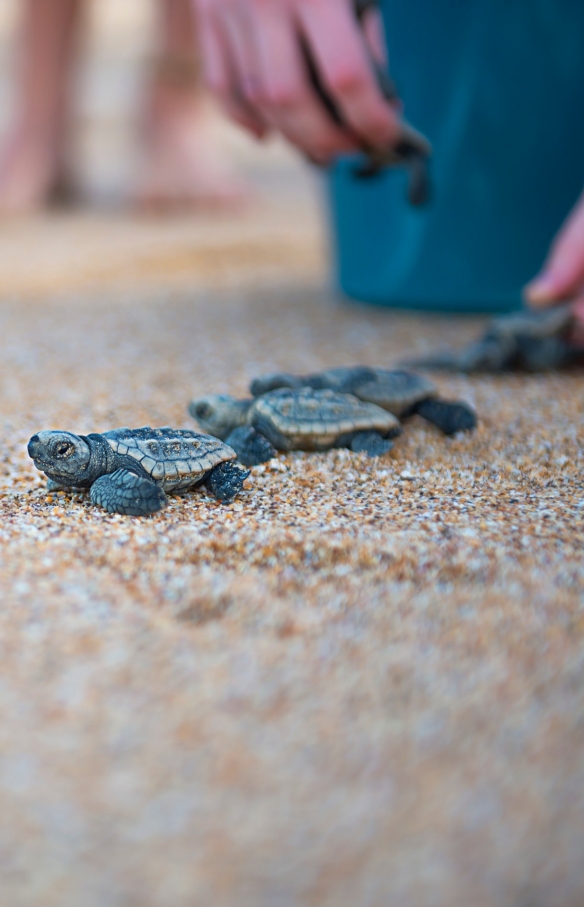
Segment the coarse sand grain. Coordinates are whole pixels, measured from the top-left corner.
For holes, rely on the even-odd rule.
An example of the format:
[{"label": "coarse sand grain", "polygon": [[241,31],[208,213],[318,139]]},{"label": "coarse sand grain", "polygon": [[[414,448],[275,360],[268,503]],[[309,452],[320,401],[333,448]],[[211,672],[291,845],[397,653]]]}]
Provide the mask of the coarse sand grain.
[{"label": "coarse sand grain", "polygon": [[[341,364],[390,365],[406,353],[470,339],[483,323],[478,319],[423,317],[342,304],[323,289],[322,256],[311,241],[281,239],[270,260],[270,238],[249,228],[247,253],[231,256],[234,238],[180,259],[159,257],[100,275],[71,255],[71,271],[6,266],[0,313],[1,452],[0,500],[0,902],[7,907],[451,907],[580,907],[584,902],[584,619],[583,482],[584,378],[580,375],[439,378],[441,392],[475,405],[481,421],[476,433],[448,439],[414,416],[388,456],[375,460],[343,450],[319,454],[292,453],[254,469],[244,491],[231,506],[218,505],[203,489],[172,500],[166,511],[149,520],[106,515],[81,495],[49,494],[25,451],[28,437],[43,427],[85,432],[145,424],[195,428],[185,409],[190,398],[213,391],[244,394],[251,377],[280,368],[303,372]],[[30,226],[38,241],[75,233],[75,222]],[[272,267],[254,270],[249,243],[255,234],[258,260]]]}]

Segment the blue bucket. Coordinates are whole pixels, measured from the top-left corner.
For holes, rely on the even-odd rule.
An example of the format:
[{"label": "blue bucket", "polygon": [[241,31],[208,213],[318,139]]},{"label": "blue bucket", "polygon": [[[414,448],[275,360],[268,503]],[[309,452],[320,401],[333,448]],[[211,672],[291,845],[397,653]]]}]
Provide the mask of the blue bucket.
[{"label": "blue bucket", "polygon": [[347,296],[379,305],[440,311],[501,312],[520,307],[522,286],[538,272],[553,238],[584,185],[584,1],[575,0],[387,0],[383,8],[391,71],[404,101],[407,119],[430,138],[434,151],[430,164],[434,191],[428,205],[416,210],[406,201],[407,173],[395,169],[366,180],[355,175],[356,159],[344,158],[331,169],[329,181],[333,240],[338,286]]}]

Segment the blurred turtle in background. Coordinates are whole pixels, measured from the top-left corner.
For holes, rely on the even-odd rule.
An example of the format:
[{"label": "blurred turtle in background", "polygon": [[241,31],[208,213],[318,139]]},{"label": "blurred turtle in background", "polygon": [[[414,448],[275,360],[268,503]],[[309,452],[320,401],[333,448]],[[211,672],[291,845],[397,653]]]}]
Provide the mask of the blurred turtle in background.
[{"label": "blurred turtle in background", "polygon": [[274,457],[277,450],[284,451],[294,450],[323,451],[340,446],[375,457],[387,453],[393,446],[390,439],[401,432],[401,425],[396,417],[375,404],[363,402],[352,395],[328,390],[303,387],[298,389],[282,388],[253,399],[242,400],[226,395],[211,395],[192,401],[189,406],[189,413],[207,433],[223,440],[236,452],[239,460],[246,466],[257,465]]},{"label": "blurred turtle in background", "polygon": [[492,319],[482,337],[459,350],[447,350],[429,356],[407,361],[406,365],[421,369],[468,373],[479,372],[483,373],[513,371],[542,372],[565,368],[584,363],[584,345],[573,340],[575,320],[571,306],[567,304],[543,310],[523,310]]},{"label": "blurred turtle in background", "polygon": [[329,389],[341,393],[350,394],[365,402],[377,404],[401,420],[413,414],[418,414],[436,426],[446,435],[474,429],[477,423],[476,412],[464,402],[442,400],[435,385],[426,377],[401,369],[392,370],[362,366],[354,366],[329,369],[302,377],[287,373],[276,373],[254,379],[250,386],[251,393],[257,397],[279,388],[295,388]]}]

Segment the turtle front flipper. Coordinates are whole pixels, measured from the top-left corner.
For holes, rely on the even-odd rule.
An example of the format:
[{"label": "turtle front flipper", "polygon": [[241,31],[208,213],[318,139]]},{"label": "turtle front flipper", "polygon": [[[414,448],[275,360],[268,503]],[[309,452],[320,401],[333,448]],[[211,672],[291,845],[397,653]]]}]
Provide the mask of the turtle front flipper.
[{"label": "turtle front flipper", "polygon": [[250,469],[243,469],[235,464],[231,461],[225,461],[213,468],[206,477],[203,483],[210,492],[220,501],[224,503],[230,503],[241,490],[245,480],[250,474]]},{"label": "turtle front flipper", "polygon": [[473,409],[464,403],[447,401],[435,398],[429,398],[419,402],[412,410],[437,427],[446,435],[453,435],[460,431],[469,431],[477,427],[477,416]]},{"label": "turtle front flipper", "polygon": [[349,445],[351,450],[356,453],[365,453],[371,457],[378,457],[390,451],[393,447],[392,441],[383,438],[378,432],[372,431],[363,431],[361,432],[356,432],[352,437]]},{"label": "turtle front flipper", "polygon": [[226,438],[225,443],[233,449],[236,453],[239,461],[245,466],[252,466],[264,463],[276,456],[276,450],[267,438],[252,427],[249,426],[245,427],[238,427]]},{"label": "turtle front flipper", "polygon": [[273,373],[253,379],[250,385],[250,391],[253,397],[261,396],[271,391],[282,388],[299,388],[304,386],[304,382],[302,378],[288,373]]},{"label": "turtle front flipper", "polygon": [[100,477],[92,485],[90,491],[90,498],[93,503],[112,513],[137,516],[146,516],[157,512],[167,506],[168,500],[162,488],[154,481],[135,474],[126,469],[119,469],[114,472]]}]

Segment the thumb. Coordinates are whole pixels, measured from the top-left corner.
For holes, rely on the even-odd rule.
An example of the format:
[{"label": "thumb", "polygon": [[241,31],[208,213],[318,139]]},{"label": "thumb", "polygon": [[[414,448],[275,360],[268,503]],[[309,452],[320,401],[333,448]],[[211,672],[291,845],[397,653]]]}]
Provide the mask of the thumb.
[{"label": "thumb", "polygon": [[526,286],[525,293],[528,302],[535,306],[545,306],[576,294],[584,285],[584,194],[583,194],[555,239],[543,269],[537,277]]}]

